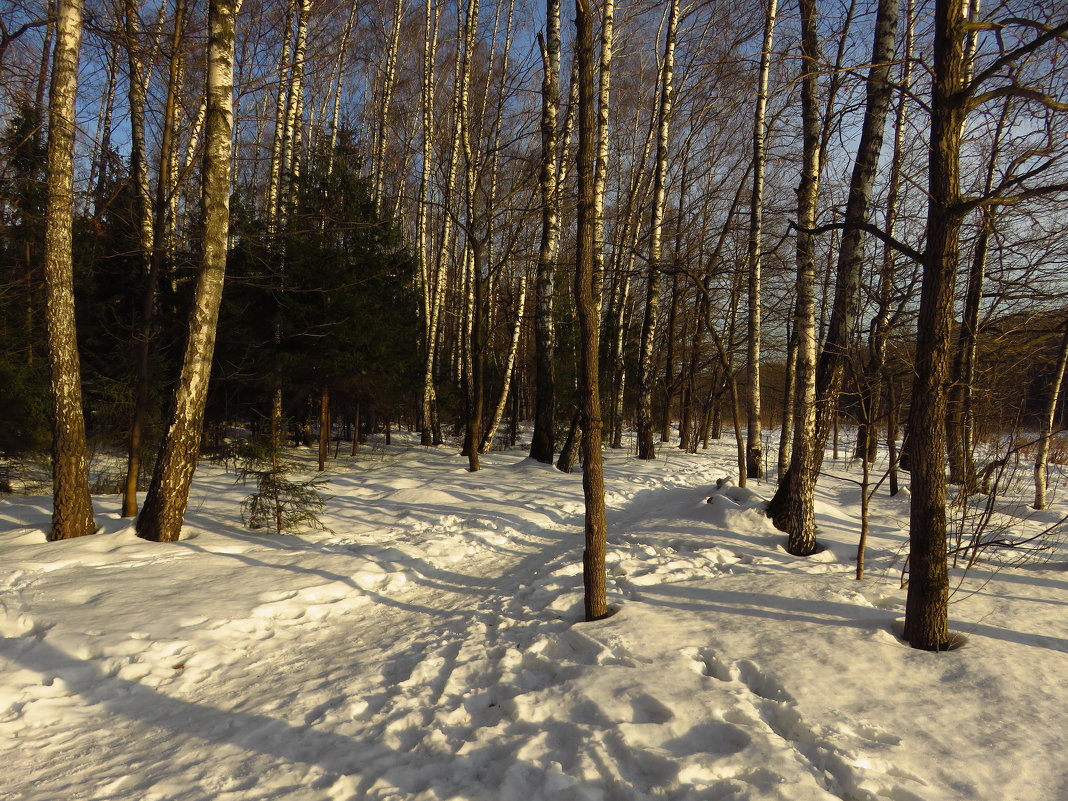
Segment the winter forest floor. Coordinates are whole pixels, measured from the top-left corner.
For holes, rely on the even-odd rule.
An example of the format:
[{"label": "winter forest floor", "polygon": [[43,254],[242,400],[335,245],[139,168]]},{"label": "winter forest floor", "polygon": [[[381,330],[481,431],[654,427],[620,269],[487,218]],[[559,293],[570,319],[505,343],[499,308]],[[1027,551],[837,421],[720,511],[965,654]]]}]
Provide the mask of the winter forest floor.
[{"label": "winter forest floor", "polygon": [[[38,496],[0,498],[0,800],[464,799],[490,801],[696,799],[804,801],[808,799],[1046,801],[1068,798],[1068,772],[1061,757],[1068,726],[1068,554],[1059,545],[1028,565],[984,562],[966,575],[955,569],[951,627],[967,637],[964,647],[939,654],[914,652],[894,636],[905,603],[900,578],[906,542],[907,492],[890,499],[883,486],[873,500],[867,579],[854,581],[860,498],[859,467],[828,459],[816,502],[822,554],[792,558],[760,509],[774,485],[764,482],[714,491],[716,479],[734,474],[732,440],[692,457],[666,445],[655,462],[643,463],[624,452],[606,451],[610,602],[619,612],[600,623],[581,623],[582,478],[531,462],[520,451],[492,452],[473,475],[452,449],[423,449],[401,436],[374,456],[332,462],[323,531],[284,537],[248,532],[240,523],[240,503],[251,490],[215,465],[200,465],[181,542],[164,546],[137,540],[114,495],[95,498],[101,535],[46,544],[51,499]],[[1062,519],[1068,509],[1063,474],[1054,475],[1060,493],[1049,512],[1031,512],[1023,501],[1004,504],[996,517],[1017,537]]]}]

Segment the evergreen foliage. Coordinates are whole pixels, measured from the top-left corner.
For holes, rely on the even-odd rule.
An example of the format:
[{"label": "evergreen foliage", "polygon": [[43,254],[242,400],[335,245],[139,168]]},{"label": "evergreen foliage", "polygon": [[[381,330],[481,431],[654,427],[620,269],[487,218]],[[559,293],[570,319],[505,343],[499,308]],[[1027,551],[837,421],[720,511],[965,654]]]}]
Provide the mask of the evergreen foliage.
[{"label": "evergreen foliage", "polygon": [[294,462],[282,460],[279,450],[269,437],[256,437],[243,442],[239,449],[237,472],[240,482],[255,481],[256,490],[244,500],[241,507],[243,523],[252,530],[270,529],[279,534],[292,533],[311,528],[326,529],[319,518],[327,498],[318,490],[327,479],[321,475],[305,480],[294,480],[290,475],[299,466]]},{"label": "evergreen foliage", "polygon": [[237,239],[223,311],[217,362],[221,369],[217,401],[226,401],[232,415],[235,405],[256,416],[266,416],[264,406],[274,386],[284,386],[290,412],[299,417],[306,407],[306,398],[326,387],[334,393],[357,394],[388,407],[415,402],[419,376],[417,297],[414,282],[415,263],[390,222],[378,214],[361,171],[355,143],[344,137],[335,150],[332,170],[328,170],[326,154],[318,150],[297,179],[292,207],[277,240],[267,237],[263,222],[236,208]]}]

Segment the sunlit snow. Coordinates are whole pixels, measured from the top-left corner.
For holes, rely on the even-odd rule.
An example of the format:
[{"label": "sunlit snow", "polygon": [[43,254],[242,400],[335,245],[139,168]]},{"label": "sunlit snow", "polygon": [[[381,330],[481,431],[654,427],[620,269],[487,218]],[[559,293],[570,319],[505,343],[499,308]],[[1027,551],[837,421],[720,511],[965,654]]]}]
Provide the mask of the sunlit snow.
[{"label": "sunlit snow", "polygon": [[[1068,776],[1061,756],[1068,716],[1068,580],[1064,553],[1023,567],[980,563],[955,592],[950,625],[968,639],[963,648],[939,654],[914,652],[893,634],[905,607],[900,577],[906,548],[907,492],[891,500],[882,486],[873,503],[867,579],[854,581],[860,490],[842,462],[828,459],[816,502],[823,552],[807,559],[790,557],[761,510],[774,485],[715,488],[716,480],[734,473],[733,441],[692,457],[666,445],[652,464],[620,451],[606,451],[610,603],[618,613],[598,623],[581,623],[582,479],[527,460],[520,451],[490,453],[473,475],[452,449],[425,449],[401,435],[391,447],[332,463],[324,531],[284,537],[247,531],[240,523],[240,502],[252,489],[210,463],[198,468],[181,542],[144,543],[118,515],[117,495],[94,499],[103,534],[46,544],[50,498],[8,496],[0,501],[0,798],[31,801],[209,799],[579,801],[650,799],[1045,800],[1068,798]],[[1025,534],[1063,517],[1066,503],[1057,497],[1050,512],[1008,507],[1011,534]]]}]

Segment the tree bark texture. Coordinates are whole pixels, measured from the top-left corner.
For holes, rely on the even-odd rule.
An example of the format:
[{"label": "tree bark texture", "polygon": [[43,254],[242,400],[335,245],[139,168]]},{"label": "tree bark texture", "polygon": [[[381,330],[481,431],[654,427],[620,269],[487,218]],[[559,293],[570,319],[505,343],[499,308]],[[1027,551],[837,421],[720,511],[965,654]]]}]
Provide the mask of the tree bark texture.
[{"label": "tree bark texture", "polygon": [[963,219],[959,183],[959,153],[966,112],[964,89],[965,65],[963,46],[965,35],[965,5],[963,0],[938,0],[935,7],[934,62],[931,96],[927,238],[917,330],[916,361],[908,425],[911,486],[909,579],[904,637],[914,648],[929,650],[945,649],[948,643],[948,582],[945,454],[947,448],[945,427],[955,279],[959,256],[959,234]]},{"label": "tree bark texture", "polygon": [[[827,334],[815,370],[815,416],[814,442],[804,450],[810,451],[811,465],[786,470],[771,508],[811,505],[816,481],[829,435],[836,419],[839,399],[854,326],[859,310],[865,236],[862,226],[868,219],[877,167],[879,162],[891,90],[889,71],[894,52],[898,15],[898,0],[880,0],[876,18],[871,66],[868,72],[865,115],[851,178],[844,222],[845,228],[839,248],[835,277],[835,291]],[[799,227],[812,229],[816,220],[814,205],[809,225],[801,221],[799,209]],[[792,514],[777,518],[788,526],[792,525]],[[813,532],[799,535],[802,540],[815,542]],[[799,367],[804,353],[798,356]],[[812,248],[811,239],[805,247]]]},{"label": "tree bark texture", "polygon": [[199,454],[205,407],[226,265],[228,236],[232,129],[232,98],[236,0],[210,0],[208,14],[207,110],[202,188],[203,237],[201,262],[196,284],[183,363],[170,417],[145,503],[137,522],[137,535],[150,540],[168,542],[179,539],[188,499],[189,489]]},{"label": "tree bark texture", "polygon": [[768,0],[765,27],[760,57],[752,143],[753,178],[747,258],[748,274],[748,325],[747,396],[746,471],[748,477],[758,478],[762,476],[762,437],[760,372],[761,342],[761,254],[763,199],[766,154],[765,141],[765,122],[771,54],[777,11],[777,0]]},{"label": "tree bark texture", "polygon": [[542,152],[539,173],[539,189],[542,207],[541,236],[535,282],[535,413],[530,458],[551,465],[555,448],[555,381],[553,363],[555,347],[555,332],[553,318],[553,303],[556,251],[559,234],[559,191],[557,183],[557,119],[559,99],[560,49],[560,0],[546,0],[546,32],[542,54],[543,62],[541,127]]},{"label": "tree bark texture", "polygon": [[94,533],[93,507],[89,491],[85,427],[82,403],[80,363],[75,323],[72,240],[74,192],[73,187],[73,162],[78,58],[80,46],[83,7],[81,0],[59,0],[56,11],[55,42],[49,104],[49,126],[46,170],[47,188],[44,265],[53,435],[53,512],[49,540],[67,539]]},{"label": "tree bark texture", "polygon": [[657,318],[659,311],[659,288],[662,265],[662,234],[666,195],[668,145],[673,96],[674,55],[679,12],[679,0],[671,0],[664,49],[660,88],[653,186],[653,197],[649,236],[649,262],[647,274],[647,294],[641,336],[638,370],[637,433],[639,459],[656,459],[653,427],[652,401],[655,378],[655,366],[654,350]]},{"label": "tree bark texture", "polygon": [[165,241],[167,236],[166,217],[173,188],[172,172],[175,129],[181,68],[181,43],[184,32],[184,0],[176,0],[171,45],[171,55],[160,145],[159,166],[151,218],[152,234],[146,245],[146,256],[150,250],[145,287],[141,302],[140,316],[137,322],[135,344],[137,364],[137,374],[128,445],[128,458],[122,510],[122,517],[135,517],[138,511],[137,492],[140,478],[145,422],[149,412],[150,362],[158,287],[168,249]]},{"label": "tree bark texture", "polygon": [[574,286],[580,333],[579,356],[580,379],[579,394],[582,423],[583,486],[585,502],[585,547],[583,555],[585,620],[596,620],[607,615],[605,554],[606,550],[606,523],[601,444],[602,430],[598,378],[599,344],[599,299],[595,296],[594,255],[596,244],[595,162],[596,138],[593,89],[593,21],[592,0],[575,0],[576,64],[579,75],[579,140],[577,161],[578,191],[576,269]]},{"label": "tree bark texture", "polygon": [[[815,379],[816,335],[814,298],[815,280],[815,256],[813,235],[809,231],[814,228],[817,204],[820,160],[819,137],[820,130],[817,106],[818,86],[819,44],[816,29],[816,0],[800,0],[802,32],[802,64],[801,87],[803,156],[798,194],[798,228],[796,246],[797,279],[796,284],[797,301],[794,328],[797,343],[796,352],[795,424],[790,473],[802,486],[814,486],[818,470],[816,456],[816,383]],[[787,551],[793,555],[806,556],[817,550],[812,489],[807,492],[791,493],[785,505],[786,528],[782,527],[783,516],[774,517],[775,525],[788,532]]]}]

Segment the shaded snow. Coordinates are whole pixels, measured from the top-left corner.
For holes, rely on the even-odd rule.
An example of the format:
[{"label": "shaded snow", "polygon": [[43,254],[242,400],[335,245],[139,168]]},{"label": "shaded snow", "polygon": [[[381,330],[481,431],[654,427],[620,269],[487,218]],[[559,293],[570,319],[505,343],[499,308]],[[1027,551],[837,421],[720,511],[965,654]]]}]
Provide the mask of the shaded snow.
[{"label": "shaded snow", "polygon": [[892,634],[905,600],[899,583],[908,500],[876,498],[866,581],[853,581],[860,489],[844,481],[822,481],[816,510],[825,551],[808,560],[791,557],[761,511],[771,485],[714,487],[733,467],[730,446],[692,457],[664,448],[655,464],[606,451],[610,602],[618,614],[594,624],[581,623],[581,481],[510,453],[492,453],[472,475],[452,451],[419,449],[399,438],[384,461],[335,465],[324,522],[331,530],[298,537],[254,536],[240,526],[239,502],[248,490],[218,468],[202,464],[195,479],[182,541],[167,545],[139,541],[111,495],[96,499],[103,535],[45,544],[51,506],[45,498],[0,499],[0,799],[224,799],[421,799],[623,801],[638,799],[823,800],[1054,799],[1068,797],[1068,785],[1058,755],[1067,726],[1068,628],[1064,555],[1043,565],[975,570],[955,598],[951,625],[969,638],[964,648],[939,655],[911,651]]}]

